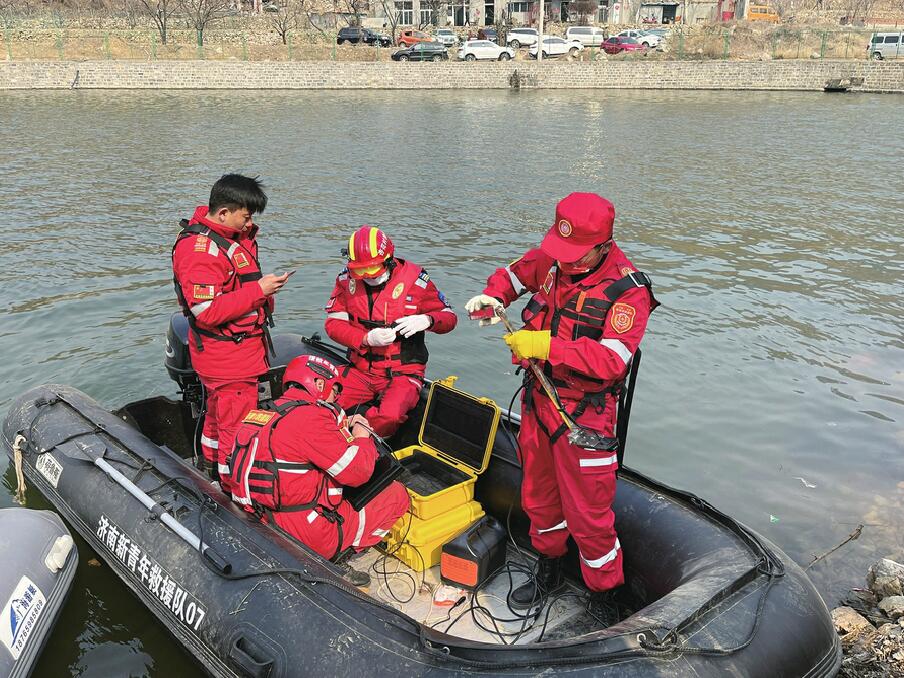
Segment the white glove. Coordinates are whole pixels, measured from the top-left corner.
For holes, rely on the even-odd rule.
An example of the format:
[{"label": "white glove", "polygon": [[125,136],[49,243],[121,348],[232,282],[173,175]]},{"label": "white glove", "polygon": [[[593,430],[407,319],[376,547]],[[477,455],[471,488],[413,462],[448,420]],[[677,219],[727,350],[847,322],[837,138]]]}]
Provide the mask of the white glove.
[{"label": "white glove", "polygon": [[[470,299],[465,305],[465,309],[469,314],[478,311],[487,307],[491,307],[495,310],[498,307],[503,307],[502,303],[497,299],[485,294],[480,294]],[[486,326],[495,324],[500,322],[500,318],[494,315],[492,317],[479,320],[479,326]]]},{"label": "white glove", "polygon": [[406,316],[396,321],[395,326],[396,331],[404,338],[408,338],[415,334],[426,330],[431,326],[432,322],[430,316],[423,314]]},{"label": "white glove", "polygon": [[381,328],[383,327],[370,330],[365,337],[365,343],[370,346],[375,347],[384,347],[393,343],[396,339],[396,330],[392,328]]}]

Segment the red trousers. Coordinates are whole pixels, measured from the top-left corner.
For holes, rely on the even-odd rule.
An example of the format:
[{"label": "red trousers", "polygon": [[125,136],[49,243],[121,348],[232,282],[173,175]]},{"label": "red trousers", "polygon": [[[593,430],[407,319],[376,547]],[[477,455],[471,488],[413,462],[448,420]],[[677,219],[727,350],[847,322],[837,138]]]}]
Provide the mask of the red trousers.
[{"label": "red trousers", "polygon": [[204,459],[218,470],[222,489],[228,492],[232,491],[229,479],[229,468],[226,463],[228,455],[231,453],[237,429],[248,411],[257,407],[258,403],[257,380],[237,381],[223,381],[202,379],[206,400],[206,413],[202,432],[201,443]]},{"label": "red trousers", "polygon": [[[611,507],[615,497],[617,464],[615,451],[602,452],[580,448],[569,443],[566,431],[551,444],[549,436],[560,427],[562,420],[552,402],[542,393],[533,389],[531,405],[526,407],[522,401],[522,420],[519,438],[523,467],[522,504],[531,522],[530,535],[533,546],[541,554],[552,557],[565,555],[569,533],[578,545],[584,582],[591,591],[607,590],[623,584],[622,553],[614,527],[614,514]],[[581,425],[607,436],[614,436],[616,410],[614,400],[610,397],[605,408],[598,412],[591,404],[578,420]],[[562,400],[567,412],[574,412],[577,402]]]},{"label": "red trousers", "polygon": [[273,513],[276,523],[290,534],[327,559],[350,547],[359,552],[380,542],[399,518],[407,512],[409,507],[409,496],[404,486],[398,482],[393,482],[359,511],[355,511],[347,500],[341,500],[336,510],[341,518],[341,523],[317,510],[293,512]]},{"label": "red trousers", "polygon": [[349,372],[342,378],[343,389],[338,401],[339,405],[346,410],[355,405],[379,398],[378,404],[369,408],[364,414],[374,431],[381,437],[391,436],[407,419],[407,413],[418,404],[423,380],[418,374],[389,376],[364,371],[349,366]]}]

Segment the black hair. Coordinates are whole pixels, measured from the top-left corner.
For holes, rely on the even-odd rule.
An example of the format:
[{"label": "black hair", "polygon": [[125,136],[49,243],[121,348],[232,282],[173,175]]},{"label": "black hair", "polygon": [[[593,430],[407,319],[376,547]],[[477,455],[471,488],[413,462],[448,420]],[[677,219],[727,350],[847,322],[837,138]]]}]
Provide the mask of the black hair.
[{"label": "black hair", "polygon": [[238,174],[224,174],[212,187],[208,206],[211,213],[224,207],[232,211],[239,209],[246,209],[253,214],[263,212],[268,202],[262,182],[256,177],[248,177]]}]

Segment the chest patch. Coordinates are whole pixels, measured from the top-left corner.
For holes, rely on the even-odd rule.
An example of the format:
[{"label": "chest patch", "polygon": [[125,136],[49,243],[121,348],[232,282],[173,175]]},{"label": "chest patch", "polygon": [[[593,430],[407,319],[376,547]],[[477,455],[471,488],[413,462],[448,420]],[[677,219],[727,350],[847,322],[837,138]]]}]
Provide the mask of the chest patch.
[{"label": "chest patch", "polygon": [[399,298],[402,294],[404,290],[404,283],[398,283],[394,288],[392,293],[392,297],[394,300]]},{"label": "chest patch", "polygon": [[610,318],[610,324],[613,330],[620,334],[627,332],[633,327],[636,311],[634,307],[628,304],[617,302],[612,308]]},{"label": "chest patch", "polygon": [[546,278],[542,286],[542,290],[547,294],[549,294],[553,284],[554,280],[554,274],[551,269],[548,273]]},{"label": "chest patch", "polygon": [[244,253],[240,251],[237,251],[234,256],[233,259],[236,265],[239,269],[249,266],[248,260]]},{"label": "chest patch", "polygon": [[247,423],[259,425],[265,425],[271,421],[276,416],[275,412],[254,409],[249,411],[243,420],[243,423]]},{"label": "chest patch", "polygon": [[348,287],[350,294],[354,294],[356,290],[356,280],[354,279],[350,279],[348,283]]},{"label": "chest patch", "polygon": [[194,284],[192,293],[195,300],[212,300],[215,296],[215,289],[214,285],[204,285]]}]

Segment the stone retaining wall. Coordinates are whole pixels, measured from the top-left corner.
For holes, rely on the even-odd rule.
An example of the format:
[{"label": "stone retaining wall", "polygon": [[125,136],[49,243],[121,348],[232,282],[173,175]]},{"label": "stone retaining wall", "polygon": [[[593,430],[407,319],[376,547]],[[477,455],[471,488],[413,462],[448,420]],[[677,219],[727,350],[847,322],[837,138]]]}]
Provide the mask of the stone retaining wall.
[{"label": "stone retaining wall", "polygon": [[458,89],[505,89],[510,87],[564,89],[586,88],[643,89],[769,90],[821,91],[833,79],[853,80],[851,91],[904,93],[904,62],[888,62],[813,60],[784,60],[759,62],[721,61],[647,61],[447,63],[251,62],[178,61],[172,62],[94,61],[82,62],[0,62],[0,89]]}]

